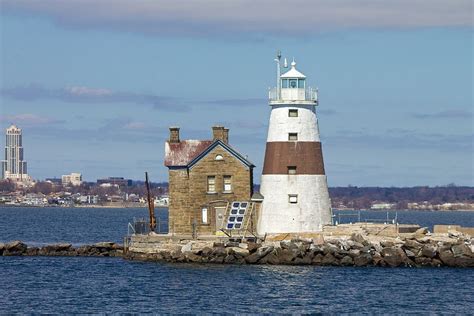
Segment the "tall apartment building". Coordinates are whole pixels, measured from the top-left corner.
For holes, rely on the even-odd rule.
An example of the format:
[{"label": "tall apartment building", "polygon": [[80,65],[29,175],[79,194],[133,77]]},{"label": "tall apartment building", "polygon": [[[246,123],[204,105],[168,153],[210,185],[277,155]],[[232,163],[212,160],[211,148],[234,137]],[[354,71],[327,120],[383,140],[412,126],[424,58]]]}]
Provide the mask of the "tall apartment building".
[{"label": "tall apartment building", "polygon": [[62,175],[61,180],[63,186],[80,186],[82,183],[82,175],[79,173],[72,173],[68,175]]},{"label": "tall apartment building", "polygon": [[19,182],[28,182],[32,180],[27,173],[27,163],[24,159],[24,151],[22,145],[22,130],[15,125],[11,125],[10,127],[6,129],[5,159],[1,162],[2,166],[2,179],[10,179]]}]

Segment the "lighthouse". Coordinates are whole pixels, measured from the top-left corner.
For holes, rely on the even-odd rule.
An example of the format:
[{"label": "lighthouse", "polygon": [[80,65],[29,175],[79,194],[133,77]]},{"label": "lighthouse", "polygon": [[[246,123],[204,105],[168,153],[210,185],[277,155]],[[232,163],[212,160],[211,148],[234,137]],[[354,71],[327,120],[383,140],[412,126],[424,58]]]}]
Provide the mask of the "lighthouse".
[{"label": "lighthouse", "polygon": [[[318,104],[318,91],[308,86],[305,75],[296,69],[296,63],[293,59],[291,67],[287,72],[281,75],[280,52],[275,60],[277,64],[277,86],[269,91],[269,103],[271,110],[260,191],[264,197],[257,229],[259,234],[295,233],[314,232],[321,231],[323,226],[331,223],[331,207],[323,160],[316,108]],[[287,67],[286,59],[283,67]]]}]

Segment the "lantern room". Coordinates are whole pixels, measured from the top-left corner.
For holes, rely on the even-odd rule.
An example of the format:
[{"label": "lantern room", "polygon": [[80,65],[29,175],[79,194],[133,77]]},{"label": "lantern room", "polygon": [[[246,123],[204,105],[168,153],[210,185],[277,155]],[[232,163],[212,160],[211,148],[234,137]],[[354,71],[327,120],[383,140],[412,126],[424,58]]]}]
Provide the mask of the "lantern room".
[{"label": "lantern room", "polygon": [[291,69],[285,73],[280,76],[281,90],[281,100],[305,100],[306,76],[300,72],[296,68],[296,63],[294,60],[291,64]]}]

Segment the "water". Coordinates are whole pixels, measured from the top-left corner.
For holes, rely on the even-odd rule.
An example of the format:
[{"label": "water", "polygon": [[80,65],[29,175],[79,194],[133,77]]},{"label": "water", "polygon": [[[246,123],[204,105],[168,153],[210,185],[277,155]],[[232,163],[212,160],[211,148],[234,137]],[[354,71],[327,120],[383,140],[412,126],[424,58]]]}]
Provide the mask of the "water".
[{"label": "water", "polygon": [[[0,242],[15,240],[20,240],[28,244],[39,244],[61,242],[66,242],[76,244],[88,244],[103,241],[123,242],[123,238],[127,233],[127,226],[135,218],[144,218],[148,220],[148,208],[64,208],[48,207],[44,208],[30,207],[0,207]],[[167,226],[167,209],[157,208],[154,213],[159,217],[162,230]]]},{"label": "water", "polygon": [[[0,257],[0,314],[15,313],[154,313],[256,313],[260,314],[291,313],[353,313],[392,314],[415,313],[470,314],[474,308],[473,292],[474,274],[472,269],[434,268],[375,268],[291,266],[242,266],[175,264],[132,262],[117,258]],[[0,208],[0,241],[19,240],[41,243],[59,242],[86,243],[107,240],[120,242],[126,231],[127,223],[134,217],[146,217],[146,209],[70,209],[48,208]],[[474,212],[399,212],[399,218],[403,216],[412,223],[428,226],[438,223],[461,224],[465,226],[474,226]],[[387,216],[383,211],[369,216]]]}]

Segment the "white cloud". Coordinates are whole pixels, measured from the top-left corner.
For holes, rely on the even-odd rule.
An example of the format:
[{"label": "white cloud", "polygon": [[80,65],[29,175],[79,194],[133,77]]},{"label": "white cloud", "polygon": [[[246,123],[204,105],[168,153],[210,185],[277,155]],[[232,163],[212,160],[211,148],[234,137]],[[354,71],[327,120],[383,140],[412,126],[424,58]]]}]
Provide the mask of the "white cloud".
[{"label": "white cloud", "polygon": [[82,86],[74,86],[70,87],[66,87],[65,90],[69,93],[73,95],[80,96],[96,96],[94,97],[101,96],[108,96],[112,95],[112,91],[107,89],[99,88],[90,88]]},{"label": "white cloud", "polygon": [[36,115],[37,114],[27,113],[23,113],[25,114],[8,115],[0,117],[0,123],[7,123],[27,125],[40,125],[53,124],[62,122],[62,121],[48,117]]},{"label": "white cloud", "polygon": [[50,0],[33,1],[27,0],[0,0],[2,4],[2,11],[8,13],[23,13],[47,16],[60,25],[67,27],[110,29],[168,36],[169,35],[201,36],[239,34],[250,36],[257,34],[288,35],[305,35],[320,31],[344,28],[402,28],[448,26],[463,26],[472,27],[472,0],[466,0],[325,0],[235,0],[231,1],[211,0],[175,0],[171,1],[155,0]]}]

